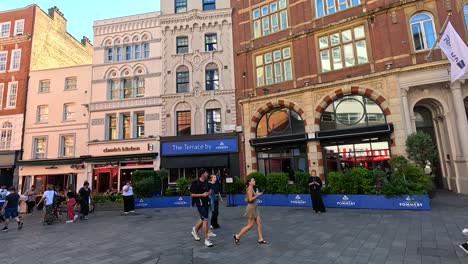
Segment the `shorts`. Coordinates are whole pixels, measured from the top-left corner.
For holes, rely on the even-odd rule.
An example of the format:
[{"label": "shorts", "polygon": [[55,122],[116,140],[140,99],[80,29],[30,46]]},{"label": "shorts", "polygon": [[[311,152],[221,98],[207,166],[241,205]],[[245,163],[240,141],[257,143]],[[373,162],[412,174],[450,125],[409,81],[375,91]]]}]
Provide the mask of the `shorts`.
[{"label": "shorts", "polygon": [[4,218],[6,219],[10,218],[14,218],[18,217],[18,209],[16,208],[5,208]]},{"label": "shorts", "polygon": [[208,220],[209,216],[209,206],[198,206],[197,204],[197,209],[199,213],[201,220]]}]

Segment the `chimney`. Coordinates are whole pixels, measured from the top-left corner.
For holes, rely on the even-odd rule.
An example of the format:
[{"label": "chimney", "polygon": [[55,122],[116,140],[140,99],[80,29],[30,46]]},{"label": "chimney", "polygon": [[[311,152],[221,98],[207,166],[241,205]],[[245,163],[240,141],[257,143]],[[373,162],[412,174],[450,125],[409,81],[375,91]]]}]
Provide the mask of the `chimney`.
[{"label": "chimney", "polygon": [[84,46],[92,46],[91,42],[89,38],[85,36],[83,36],[81,40],[81,44]]},{"label": "chimney", "polygon": [[48,9],[48,15],[52,18],[54,22],[58,25],[65,31],[66,31],[67,21],[65,18],[63,13],[59,10],[57,6],[55,6],[53,7]]},{"label": "chimney", "polygon": [[58,15],[64,19],[65,19],[64,14],[59,10],[60,9],[56,6],[53,7],[48,9],[48,14],[53,18],[57,18],[56,15],[56,14]]}]

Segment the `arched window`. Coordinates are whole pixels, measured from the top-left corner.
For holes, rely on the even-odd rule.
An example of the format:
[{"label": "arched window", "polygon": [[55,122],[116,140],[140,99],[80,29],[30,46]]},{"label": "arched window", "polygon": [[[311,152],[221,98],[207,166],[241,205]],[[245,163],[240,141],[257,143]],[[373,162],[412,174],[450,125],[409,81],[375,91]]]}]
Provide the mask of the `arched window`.
[{"label": "arched window", "polygon": [[219,90],[219,72],[218,67],[215,63],[211,63],[206,66],[205,73],[206,85],[206,89],[207,91],[212,90]]},{"label": "arched window", "polygon": [[262,117],[259,122],[257,126],[256,134],[257,138],[262,138],[269,137],[290,135],[297,134],[305,133],[304,123],[302,119],[299,114],[294,111],[287,108],[276,108],[271,110]]},{"label": "arched window", "polygon": [[468,31],[468,4],[464,6],[464,13],[465,23],[467,31]]},{"label": "arched window", "polygon": [[320,130],[322,131],[353,128],[386,124],[385,116],[381,108],[375,102],[368,98],[360,95],[349,95],[336,100],[326,108],[321,117]]},{"label": "arched window", "polygon": [[3,150],[9,150],[11,146],[12,128],[12,124],[9,122],[4,122],[2,125],[0,133],[0,149]]},{"label": "arched window", "polygon": [[179,93],[189,92],[189,70],[187,66],[179,66],[181,67],[177,68],[176,75],[176,92]]},{"label": "arched window", "polygon": [[416,51],[421,50],[429,49],[433,47],[435,43],[436,37],[433,18],[430,14],[426,13],[417,13],[411,17],[410,22],[411,32],[413,40],[414,48]]}]

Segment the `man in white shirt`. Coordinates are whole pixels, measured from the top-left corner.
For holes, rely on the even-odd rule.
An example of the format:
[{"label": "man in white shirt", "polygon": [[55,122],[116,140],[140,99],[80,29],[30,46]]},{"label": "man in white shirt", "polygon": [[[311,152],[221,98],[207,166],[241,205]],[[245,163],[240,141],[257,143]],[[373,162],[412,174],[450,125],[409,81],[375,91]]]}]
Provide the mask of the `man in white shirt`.
[{"label": "man in white shirt", "polygon": [[123,186],[122,190],[124,202],[124,214],[132,213],[136,212],[134,210],[134,201],[133,188],[131,184],[131,181],[127,181],[126,183],[127,184]]}]

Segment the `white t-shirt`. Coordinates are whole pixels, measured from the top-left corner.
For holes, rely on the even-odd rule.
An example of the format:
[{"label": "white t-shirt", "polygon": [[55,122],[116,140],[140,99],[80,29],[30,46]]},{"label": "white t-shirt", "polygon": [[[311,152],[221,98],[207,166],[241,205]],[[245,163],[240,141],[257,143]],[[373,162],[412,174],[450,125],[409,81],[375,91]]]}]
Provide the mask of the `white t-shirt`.
[{"label": "white t-shirt", "polygon": [[45,205],[51,205],[53,204],[53,200],[55,195],[55,191],[51,190],[50,190],[43,192],[43,197],[45,197]]},{"label": "white t-shirt", "polygon": [[133,194],[133,190],[132,186],[127,186],[126,184],[123,188],[123,196],[132,196]]}]

